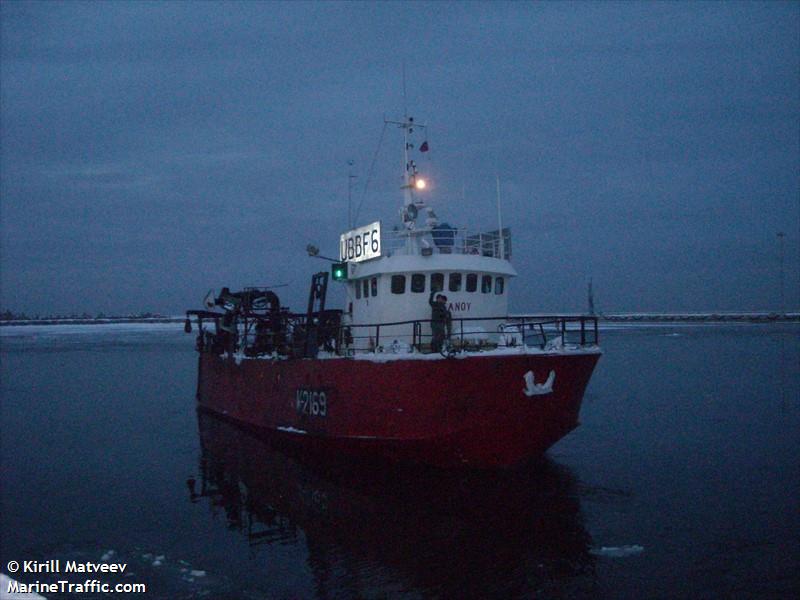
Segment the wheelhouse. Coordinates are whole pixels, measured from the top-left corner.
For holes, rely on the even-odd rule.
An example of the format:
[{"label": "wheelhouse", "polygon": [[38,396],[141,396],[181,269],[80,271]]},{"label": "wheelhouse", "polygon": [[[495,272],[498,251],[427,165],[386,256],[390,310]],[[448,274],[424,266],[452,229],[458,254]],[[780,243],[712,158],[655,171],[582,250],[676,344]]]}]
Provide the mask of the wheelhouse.
[{"label": "wheelhouse", "polygon": [[[509,262],[511,245],[509,229],[504,229],[502,241],[497,231],[480,234],[472,234],[445,226],[449,234],[442,244],[441,229],[433,225],[398,233],[382,238],[380,257],[348,264],[348,275],[343,323],[357,327],[367,325],[429,320],[431,313],[429,302],[432,293],[443,293],[447,298],[447,305],[454,319],[467,318],[484,319],[508,314],[509,282],[517,273]],[[386,340],[395,335],[401,340],[411,333],[400,326],[388,326],[381,336]],[[376,342],[365,335],[355,342],[356,349],[361,350]],[[429,335],[430,324],[424,323],[422,337]]]}]

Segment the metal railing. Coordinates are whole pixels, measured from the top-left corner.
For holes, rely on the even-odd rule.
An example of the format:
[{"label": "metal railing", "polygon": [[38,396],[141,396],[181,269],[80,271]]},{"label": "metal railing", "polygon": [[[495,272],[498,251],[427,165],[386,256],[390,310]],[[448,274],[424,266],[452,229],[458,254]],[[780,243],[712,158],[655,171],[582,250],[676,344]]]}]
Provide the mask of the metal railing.
[{"label": "metal railing", "polygon": [[[410,233],[402,231],[391,231],[382,233],[382,254],[401,254],[406,251],[408,242],[410,236],[422,239],[422,251],[428,250],[433,254],[462,254],[500,258],[501,252],[500,236],[497,231],[477,232],[464,229],[450,228],[446,227],[440,229],[420,230]],[[511,255],[511,237],[509,229],[503,228],[503,258],[510,259]]]},{"label": "metal railing", "polygon": [[[297,358],[316,357],[320,351],[342,356],[377,353],[427,353],[432,351],[433,337],[430,319],[424,319],[368,324],[340,324],[338,311],[325,311],[338,314],[336,319],[323,317],[308,324],[306,316],[285,313],[279,324],[261,315],[243,314],[233,326],[224,322],[225,314],[203,311],[189,311],[197,317],[201,332],[197,340],[197,349],[202,352],[223,353],[241,352],[248,356],[276,355]],[[509,317],[468,317],[452,319],[449,332],[445,337],[446,353],[476,351],[525,346],[554,351],[564,347],[584,347],[597,345],[599,340],[597,318],[592,316],[557,316],[524,315]],[[202,328],[204,320],[214,322],[214,332]]]},{"label": "metal railing", "polygon": [[[509,317],[465,317],[452,320],[450,334],[446,336],[451,349],[458,351],[481,350],[495,348],[526,346],[543,349],[567,346],[596,346],[599,341],[597,318],[592,316],[552,316],[528,315]],[[350,354],[361,352],[384,352],[391,347],[396,353],[398,346],[422,352],[429,350],[433,335],[430,331],[431,319],[370,324],[351,324],[342,326],[352,343],[340,345]]]}]

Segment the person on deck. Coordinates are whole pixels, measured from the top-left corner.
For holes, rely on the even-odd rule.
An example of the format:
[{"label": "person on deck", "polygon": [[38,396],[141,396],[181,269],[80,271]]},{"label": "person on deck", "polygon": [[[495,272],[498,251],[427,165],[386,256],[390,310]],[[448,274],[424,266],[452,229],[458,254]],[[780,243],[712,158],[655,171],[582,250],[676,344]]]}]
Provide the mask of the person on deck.
[{"label": "person on deck", "polygon": [[431,323],[432,336],[431,349],[434,352],[441,352],[445,339],[449,339],[451,334],[452,322],[452,316],[450,311],[447,307],[447,297],[433,290],[429,298],[429,303],[432,308]]}]

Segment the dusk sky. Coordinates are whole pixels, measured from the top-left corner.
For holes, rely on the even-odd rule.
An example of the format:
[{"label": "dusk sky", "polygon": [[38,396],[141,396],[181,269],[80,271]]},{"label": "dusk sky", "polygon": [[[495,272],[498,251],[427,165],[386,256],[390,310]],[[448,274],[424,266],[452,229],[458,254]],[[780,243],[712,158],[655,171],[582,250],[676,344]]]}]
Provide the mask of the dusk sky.
[{"label": "dusk sky", "polygon": [[[402,118],[405,63],[408,113],[428,125],[429,152],[417,162],[432,184],[428,199],[442,219],[455,226],[496,229],[495,176],[501,177],[503,222],[513,230],[513,263],[521,276],[510,284],[513,312],[577,311],[586,308],[586,284],[592,277],[600,311],[778,310],[780,301],[778,232],[785,232],[785,306],[800,307],[800,2],[620,3],[390,3],[2,2],[0,217],[0,308],[31,314],[159,312],[172,315],[198,306],[210,288],[287,284],[277,292],[292,308],[304,309],[311,274],[328,266],[304,253],[309,242],[332,256],[347,225],[348,160],[354,161],[354,204],[362,203],[357,225],[381,219],[387,229],[397,221],[402,143],[398,129],[388,127],[379,148],[384,118]],[[377,163],[366,193],[364,187],[374,155]]]}]

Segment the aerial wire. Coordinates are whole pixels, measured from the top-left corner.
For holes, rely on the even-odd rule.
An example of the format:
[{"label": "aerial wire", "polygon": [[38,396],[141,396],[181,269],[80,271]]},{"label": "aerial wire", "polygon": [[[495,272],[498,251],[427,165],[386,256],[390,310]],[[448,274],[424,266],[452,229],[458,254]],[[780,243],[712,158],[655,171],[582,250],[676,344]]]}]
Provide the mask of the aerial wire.
[{"label": "aerial wire", "polygon": [[365,198],[374,173],[374,169],[380,149],[381,148],[387,126],[387,124],[384,120],[384,123],[378,145],[374,154],[363,190],[362,196],[356,211],[353,222],[358,222],[358,217]]}]

